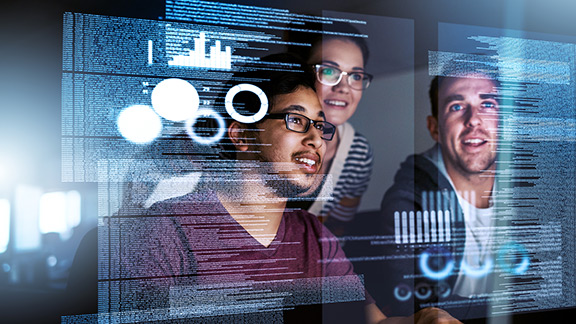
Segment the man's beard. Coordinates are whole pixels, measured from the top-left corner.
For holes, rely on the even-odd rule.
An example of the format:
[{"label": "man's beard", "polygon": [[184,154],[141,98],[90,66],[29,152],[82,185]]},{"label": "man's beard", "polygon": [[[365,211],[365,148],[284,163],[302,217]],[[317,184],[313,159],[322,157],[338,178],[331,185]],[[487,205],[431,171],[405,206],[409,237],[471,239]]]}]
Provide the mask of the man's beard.
[{"label": "man's beard", "polygon": [[274,191],[277,196],[281,198],[285,198],[290,201],[297,200],[306,200],[306,197],[312,196],[322,183],[324,176],[323,174],[291,174],[288,169],[298,168],[292,163],[285,163],[265,162],[260,160],[258,174],[266,186]]}]

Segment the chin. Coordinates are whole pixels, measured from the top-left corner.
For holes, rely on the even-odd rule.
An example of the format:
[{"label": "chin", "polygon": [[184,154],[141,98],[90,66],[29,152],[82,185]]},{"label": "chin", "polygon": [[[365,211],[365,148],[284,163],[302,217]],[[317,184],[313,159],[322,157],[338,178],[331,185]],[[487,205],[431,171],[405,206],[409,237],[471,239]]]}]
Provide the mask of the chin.
[{"label": "chin", "polygon": [[290,179],[285,179],[280,188],[276,182],[276,189],[279,194],[291,201],[298,201],[314,199],[315,200],[318,194],[325,175],[313,174],[308,174],[304,175],[297,175]]},{"label": "chin", "polygon": [[338,111],[334,113],[331,113],[331,111],[325,109],[326,115],[326,120],[329,122],[338,126],[345,123],[349,118],[351,116],[343,115],[342,112],[344,111]]}]

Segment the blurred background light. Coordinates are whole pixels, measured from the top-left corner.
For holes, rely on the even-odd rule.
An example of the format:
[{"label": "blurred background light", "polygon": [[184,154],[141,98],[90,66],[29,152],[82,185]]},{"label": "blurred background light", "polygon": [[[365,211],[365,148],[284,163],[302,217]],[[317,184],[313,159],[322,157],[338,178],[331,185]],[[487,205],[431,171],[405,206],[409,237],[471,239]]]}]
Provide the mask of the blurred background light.
[{"label": "blurred background light", "polygon": [[70,191],[66,192],[51,192],[43,194],[40,199],[39,208],[39,229],[41,234],[52,233],[58,233],[63,240],[67,240],[72,234],[72,229],[80,224],[81,216],[81,199],[80,194],[76,191]]},{"label": "blurred background light", "polygon": [[40,198],[43,192],[39,187],[27,185],[18,185],[15,190],[14,207],[14,249],[19,252],[39,249],[41,244],[41,235],[38,227],[39,209]]},{"label": "blurred background light", "polygon": [[0,199],[0,253],[4,253],[7,249],[10,237],[10,202],[6,199]]}]

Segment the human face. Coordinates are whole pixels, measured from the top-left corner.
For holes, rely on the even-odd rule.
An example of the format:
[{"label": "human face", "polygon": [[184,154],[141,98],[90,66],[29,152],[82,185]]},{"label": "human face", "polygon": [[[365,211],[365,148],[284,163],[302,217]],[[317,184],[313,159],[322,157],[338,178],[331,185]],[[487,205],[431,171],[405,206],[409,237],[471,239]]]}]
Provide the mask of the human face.
[{"label": "human face", "polygon": [[[283,197],[290,198],[316,188],[319,183],[319,175],[326,147],[320,131],[312,126],[306,133],[299,133],[287,129],[284,120],[272,119],[265,119],[257,125],[260,130],[254,134],[256,141],[260,148],[257,158],[263,162],[269,162],[267,172],[274,174],[267,183],[275,189]],[[272,100],[270,114],[292,112],[301,114],[313,120],[325,120],[324,114],[316,94],[312,89],[300,87],[295,92],[276,96]],[[277,175],[283,176],[276,182]]]},{"label": "human face", "polygon": [[466,77],[446,79],[441,85],[438,95],[438,118],[435,126],[432,116],[432,126],[429,118],[429,127],[432,135],[441,147],[446,168],[449,173],[456,172],[467,177],[474,174],[478,174],[495,168],[499,104],[496,98],[497,93],[494,82],[488,79],[483,79],[476,75],[470,75]]},{"label": "human face", "polygon": [[[349,76],[343,76],[341,81],[337,84],[333,86],[328,86],[316,81],[316,87],[319,98],[328,121],[338,126],[345,123],[354,113],[362,96],[363,91],[350,88],[346,79]],[[334,66],[345,72],[364,72],[364,65],[362,53],[359,47],[352,42],[344,39],[330,39],[315,47],[308,63],[313,64],[324,64]]]}]

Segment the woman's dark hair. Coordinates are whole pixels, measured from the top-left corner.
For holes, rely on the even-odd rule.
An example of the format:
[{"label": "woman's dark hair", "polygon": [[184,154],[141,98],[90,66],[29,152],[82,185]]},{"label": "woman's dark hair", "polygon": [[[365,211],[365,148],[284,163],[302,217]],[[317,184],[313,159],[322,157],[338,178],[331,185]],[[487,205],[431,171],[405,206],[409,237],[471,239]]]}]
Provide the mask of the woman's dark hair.
[{"label": "woman's dark hair", "polygon": [[287,41],[295,44],[288,46],[288,52],[295,54],[303,60],[307,62],[315,50],[322,46],[322,43],[330,40],[343,40],[353,42],[362,52],[364,66],[366,66],[370,55],[369,49],[364,35],[355,27],[349,23],[341,22],[334,22],[331,24],[325,24],[311,23],[305,26],[292,25],[285,37]]}]

